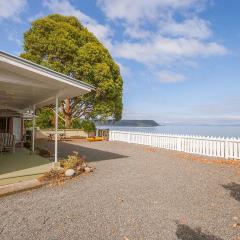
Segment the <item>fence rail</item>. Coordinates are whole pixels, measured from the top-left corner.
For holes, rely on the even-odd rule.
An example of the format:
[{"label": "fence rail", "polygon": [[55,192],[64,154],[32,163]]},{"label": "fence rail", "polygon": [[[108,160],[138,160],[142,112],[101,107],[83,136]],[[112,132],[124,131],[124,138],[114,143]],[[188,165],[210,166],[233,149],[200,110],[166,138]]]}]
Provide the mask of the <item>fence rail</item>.
[{"label": "fence rail", "polygon": [[133,132],[117,131],[109,131],[109,141],[121,141],[125,142],[145,145],[153,147],[168,149],[173,150],[202,155],[214,157],[219,157],[227,159],[240,159],[240,138],[231,138],[209,137],[182,135],[159,134],[151,133]]}]

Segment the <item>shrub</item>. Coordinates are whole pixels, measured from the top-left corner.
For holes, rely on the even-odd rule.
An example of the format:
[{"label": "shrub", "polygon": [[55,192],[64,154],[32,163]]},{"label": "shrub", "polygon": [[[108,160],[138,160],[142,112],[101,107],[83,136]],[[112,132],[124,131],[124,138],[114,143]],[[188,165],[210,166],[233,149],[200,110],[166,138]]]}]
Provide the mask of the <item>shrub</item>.
[{"label": "shrub", "polygon": [[81,129],[85,131],[92,131],[96,130],[96,127],[94,122],[89,120],[82,120],[76,119],[72,121],[72,128],[77,129]]},{"label": "shrub", "polygon": [[51,108],[47,107],[43,107],[45,108],[42,108],[38,110],[37,111],[36,125],[39,127],[44,129],[45,128],[50,128],[54,126],[55,117],[54,113]]},{"label": "shrub", "polygon": [[[40,109],[37,112],[36,122],[36,126],[43,129],[52,128],[55,126],[55,113],[51,107],[44,107]],[[63,129],[65,128],[65,124],[63,120],[63,115],[60,111],[58,121],[58,127],[59,129]]]},{"label": "shrub", "polygon": [[82,129],[86,131],[92,131],[96,130],[96,127],[94,122],[87,120],[83,120],[81,124],[82,124]]},{"label": "shrub", "polygon": [[82,125],[81,127],[81,121],[78,119],[74,119],[72,122],[72,128],[75,129],[81,129]]},{"label": "shrub", "polygon": [[60,184],[64,182],[65,178],[65,176],[64,171],[56,169],[51,169],[50,171],[46,173],[38,179],[41,181],[46,182],[50,181],[54,184]]},{"label": "shrub", "polygon": [[79,168],[77,167],[82,167],[85,163],[84,159],[80,158],[77,152],[75,152],[74,155],[70,155],[69,154],[68,159],[62,160],[60,160],[60,166],[64,168],[65,169],[72,169],[76,170]]}]

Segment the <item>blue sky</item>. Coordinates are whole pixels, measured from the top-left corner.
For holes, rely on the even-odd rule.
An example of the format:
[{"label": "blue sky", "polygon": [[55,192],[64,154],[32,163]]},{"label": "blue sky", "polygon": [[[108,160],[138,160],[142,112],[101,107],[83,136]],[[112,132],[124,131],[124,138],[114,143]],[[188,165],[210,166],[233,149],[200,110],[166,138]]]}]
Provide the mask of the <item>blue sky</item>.
[{"label": "blue sky", "polygon": [[91,31],[96,35],[109,50],[120,66],[124,81],[124,106],[123,119],[154,119],[161,123],[231,123],[240,122],[240,27],[240,1],[236,0],[105,0],[44,0],[40,1],[30,0],[0,0],[0,24],[1,32],[0,45],[1,50],[17,55],[22,52],[23,33],[29,29],[32,20],[53,13],[60,13],[66,15],[74,15]]}]

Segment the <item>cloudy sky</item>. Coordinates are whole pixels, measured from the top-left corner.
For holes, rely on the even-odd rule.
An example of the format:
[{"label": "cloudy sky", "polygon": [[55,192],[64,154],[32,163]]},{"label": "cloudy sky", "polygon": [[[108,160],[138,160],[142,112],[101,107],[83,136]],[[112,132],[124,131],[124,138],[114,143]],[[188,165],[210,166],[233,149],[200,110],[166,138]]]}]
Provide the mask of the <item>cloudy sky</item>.
[{"label": "cloudy sky", "polygon": [[105,0],[0,0],[0,27],[1,31],[0,44],[1,50],[17,55],[22,52],[23,33],[28,30],[32,20],[53,13],[76,16],[90,31],[94,33],[109,50],[119,65],[124,79],[124,109],[123,118],[128,119],[154,119],[161,123],[209,123],[240,122],[240,17],[239,13],[240,7],[240,0]]}]

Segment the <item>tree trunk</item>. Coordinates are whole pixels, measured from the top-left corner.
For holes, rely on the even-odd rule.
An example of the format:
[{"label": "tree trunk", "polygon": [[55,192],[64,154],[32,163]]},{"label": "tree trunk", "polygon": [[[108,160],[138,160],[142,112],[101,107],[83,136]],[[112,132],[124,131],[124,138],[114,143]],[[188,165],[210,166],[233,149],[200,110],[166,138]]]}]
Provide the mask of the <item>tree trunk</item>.
[{"label": "tree trunk", "polygon": [[70,117],[66,116],[65,119],[65,128],[71,128],[71,125],[72,121]]},{"label": "tree trunk", "polygon": [[71,109],[70,98],[67,98],[65,101],[64,111],[62,112],[64,112],[65,124],[65,128],[69,128],[71,127],[72,119],[72,113]]}]

